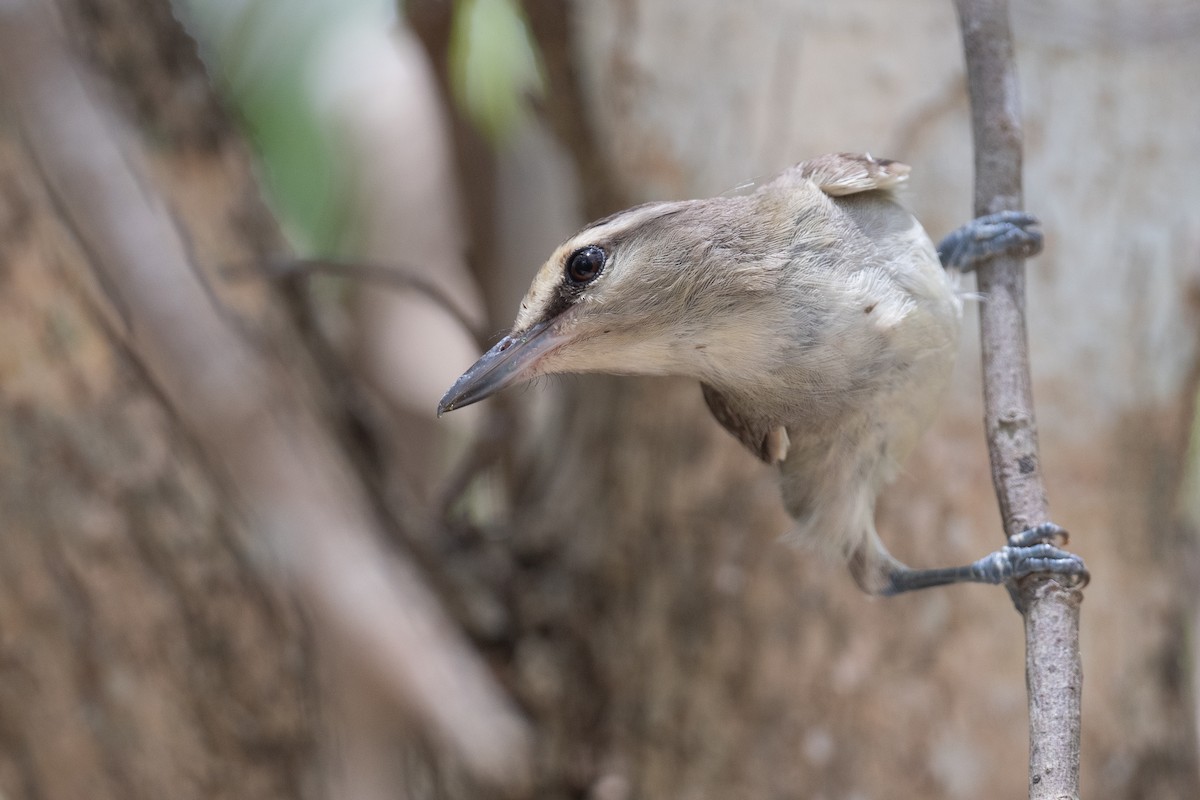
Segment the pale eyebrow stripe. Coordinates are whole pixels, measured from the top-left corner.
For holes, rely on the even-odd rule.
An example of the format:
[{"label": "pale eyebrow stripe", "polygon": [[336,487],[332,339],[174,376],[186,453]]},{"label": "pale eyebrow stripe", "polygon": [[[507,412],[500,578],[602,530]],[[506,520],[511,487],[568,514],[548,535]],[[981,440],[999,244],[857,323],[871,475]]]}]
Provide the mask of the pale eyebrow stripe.
[{"label": "pale eyebrow stripe", "polygon": [[590,234],[599,235],[605,238],[617,238],[623,233],[630,229],[662,217],[678,213],[686,207],[683,203],[675,204],[664,201],[656,201],[638,205],[615,213],[588,224],[570,239],[575,240]]}]

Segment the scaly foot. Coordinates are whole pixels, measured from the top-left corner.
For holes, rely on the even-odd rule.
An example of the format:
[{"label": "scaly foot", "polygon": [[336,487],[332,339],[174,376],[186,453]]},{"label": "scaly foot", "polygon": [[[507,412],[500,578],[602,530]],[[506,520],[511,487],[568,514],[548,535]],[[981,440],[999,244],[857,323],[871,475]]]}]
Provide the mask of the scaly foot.
[{"label": "scaly foot", "polygon": [[938,255],[944,267],[966,272],[973,270],[986,261],[1000,255],[1011,255],[1029,257],[1041,252],[1043,241],[1042,232],[1036,228],[1041,224],[1037,218],[1023,212],[1005,211],[975,219],[946,236],[938,245]]}]

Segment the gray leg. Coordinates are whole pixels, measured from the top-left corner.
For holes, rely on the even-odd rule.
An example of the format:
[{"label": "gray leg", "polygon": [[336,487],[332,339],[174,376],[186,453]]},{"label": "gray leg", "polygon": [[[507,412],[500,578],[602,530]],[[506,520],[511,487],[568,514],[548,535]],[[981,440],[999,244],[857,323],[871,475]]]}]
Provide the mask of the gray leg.
[{"label": "gray leg", "polygon": [[977,218],[949,234],[938,244],[938,255],[944,267],[966,272],[971,271],[984,262],[999,255],[1015,255],[1029,257],[1041,251],[1043,241],[1037,218],[1023,212],[1006,211]]},{"label": "gray leg", "polygon": [[1000,584],[1036,573],[1049,573],[1070,578],[1073,583],[1085,585],[1090,577],[1083,561],[1076,555],[1060,549],[1057,545],[1065,544],[1067,532],[1052,523],[1046,523],[1011,537],[1005,547],[971,564],[958,567],[931,569],[912,569],[890,557],[872,559],[875,575],[858,575],[855,564],[864,565],[864,560],[852,561],[851,567],[860,585],[871,593],[888,596],[930,587],[966,582]]}]

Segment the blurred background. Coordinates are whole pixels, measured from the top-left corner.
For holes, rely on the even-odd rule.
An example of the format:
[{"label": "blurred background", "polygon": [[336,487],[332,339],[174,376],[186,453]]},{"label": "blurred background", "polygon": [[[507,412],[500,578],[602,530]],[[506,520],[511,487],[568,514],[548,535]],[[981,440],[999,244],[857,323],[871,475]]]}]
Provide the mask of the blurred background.
[{"label": "blurred background", "polygon": [[[971,217],[972,158],[961,46],[950,1],[409,0],[4,0],[0,15],[0,799],[67,798],[807,798],[816,799],[1015,797],[1026,791],[1027,738],[1021,621],[1002,589],[958,586],[880,602],[860,594],[844,570],[779,543],[787,525],[772,474],[712,421],[693,382],[597,377],[546,380],[436,421],[440,393],[509,325],[535,268],[584,221],[638,202],[726,193],[824,151],[866,151],[913,165],[907,200],[935,239]],[[1043,461],[1052,510],[1093,572],[1083,608],[1083,793],[1094,798],[1200,798],[1196,701],[1200,496],[1192,438],[1200,363],[1199,7],[1191,0],[1013,0],[1026,130],[1026,207],[1044,221],[1046,251],[1029,265],[1029,328]],[[983,439],[977,338],[971,324],[943,415],[881,502],[879,530],[894,554],[917,567],[967,562],[996,548],[1001,533]]]}]

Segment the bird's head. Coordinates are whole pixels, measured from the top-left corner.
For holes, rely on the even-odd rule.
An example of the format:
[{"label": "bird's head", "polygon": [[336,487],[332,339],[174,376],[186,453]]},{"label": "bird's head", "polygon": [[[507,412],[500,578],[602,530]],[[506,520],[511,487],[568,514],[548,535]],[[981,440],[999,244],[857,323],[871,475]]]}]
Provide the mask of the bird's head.
[{"label": "bird's head", "polygon": [[738,345],[738,330],[755,304],[778,287],[777,254],[786,250],[785,235],[773,236],[760,224],[754,224],[753,197],[730,197],[707,200],[653,203],[636,207],[591,224],[559,246],[537,274],[520,307],[513,329],[458,379],[439,404],[439,413],[477,402],[514,383],[549,373],[605,372],[623,374],[677,374],[706,378],[729,345]]}]

